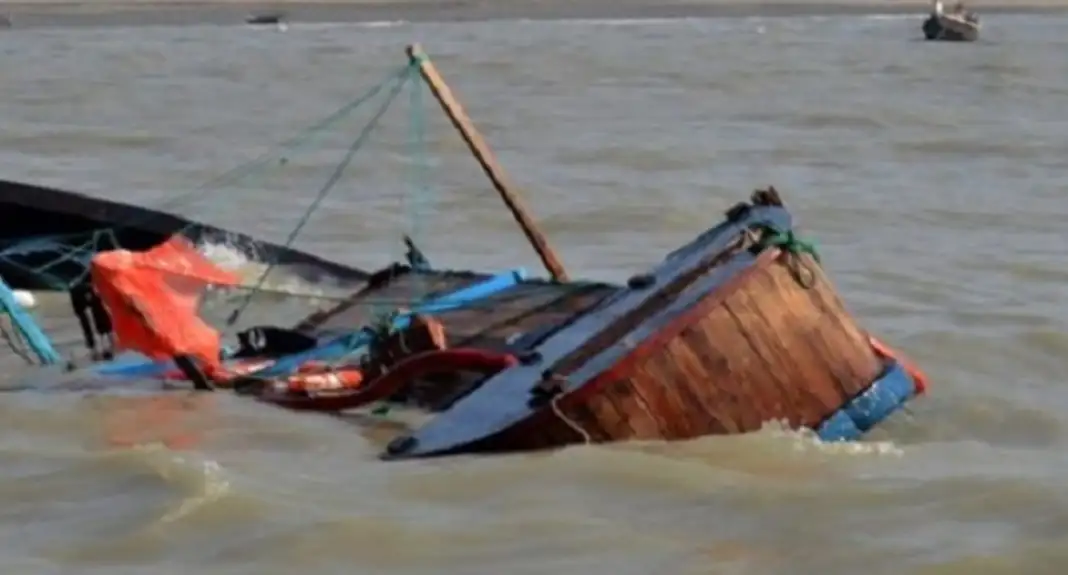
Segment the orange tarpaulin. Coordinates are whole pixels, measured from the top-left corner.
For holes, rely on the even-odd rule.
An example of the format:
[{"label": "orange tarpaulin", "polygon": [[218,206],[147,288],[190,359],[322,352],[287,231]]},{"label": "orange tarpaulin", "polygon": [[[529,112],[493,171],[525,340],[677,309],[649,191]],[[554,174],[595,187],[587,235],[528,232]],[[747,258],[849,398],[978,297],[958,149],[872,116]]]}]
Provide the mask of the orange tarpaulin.
[{"label": "orange tarpaulin", "polygon": [[111,315],[117,348],[139,351],[152,359],[170,359],[177,355],[188,355],[198,359],[208,375],[220,368],[220,334],[198,316],[198,308],[201,291],[209,285],[239,285],[240,277],[220,268],[198,252],[184,237],[176,236],[153,249],[143,252],[120,250],[98,253],[91,262],[91,279],[94,288]]}]

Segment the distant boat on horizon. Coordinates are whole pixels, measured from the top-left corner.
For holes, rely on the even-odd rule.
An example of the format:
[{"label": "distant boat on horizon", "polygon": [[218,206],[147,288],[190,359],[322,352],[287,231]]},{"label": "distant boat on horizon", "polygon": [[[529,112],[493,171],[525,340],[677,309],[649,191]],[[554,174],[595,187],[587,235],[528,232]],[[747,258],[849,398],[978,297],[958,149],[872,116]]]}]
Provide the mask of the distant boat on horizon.
[{"label": "distant boat on horizon", "polygon": [[254,14],[245,19],[246,24],[256,26],[275,26],[281,31],[285,31],[288,27],[285,14],[281,12],[272,12],[274,13]]},{"label": "distant boat on horizon", "polygon": [[921,27],[926,40],[935,41],[974,42],[979,38],[980,24],[978,15],[971,11],[964,10],[963,4],[957,4],[953,11],[947,13],[943,10],[942,2],[938,0],[934,5],[931,12]]}]

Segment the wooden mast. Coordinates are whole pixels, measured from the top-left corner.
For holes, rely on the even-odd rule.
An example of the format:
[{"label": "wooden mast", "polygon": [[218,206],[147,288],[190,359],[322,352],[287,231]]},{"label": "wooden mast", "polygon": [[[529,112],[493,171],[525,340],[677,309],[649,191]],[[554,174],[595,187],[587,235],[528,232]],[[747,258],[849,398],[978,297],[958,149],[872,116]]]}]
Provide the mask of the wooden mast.
[{"label": "wooden mast", "polygon": [[530,215],[488,146],[434,65],[419,44],[408,45],[407,53],[412,64],[418,66],[421,76],[451,122],[459,133],[538,254],[543,264],[554,280],[561,282],[568,281],[568,276],[562,264],[535,221]]}]

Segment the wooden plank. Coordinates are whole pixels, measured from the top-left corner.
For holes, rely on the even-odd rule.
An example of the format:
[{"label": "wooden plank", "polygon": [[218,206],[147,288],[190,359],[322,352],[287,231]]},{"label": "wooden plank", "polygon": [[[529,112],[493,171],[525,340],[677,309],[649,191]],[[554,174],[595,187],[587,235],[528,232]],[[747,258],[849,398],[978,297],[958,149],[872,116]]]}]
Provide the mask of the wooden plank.
[{"label": "wooden plank", "polygon": [[419,44],[412,44],[407,49],[408,57],[413,64],[418,66],[421,75],[445,113],[459,133],[464,141],[525,234],[542,261],[546,269],[556,281],[563,282],[568,281],[568,276],[554,249],[550,245],[544,234],[531,216],[494,155],[439,72]]}]

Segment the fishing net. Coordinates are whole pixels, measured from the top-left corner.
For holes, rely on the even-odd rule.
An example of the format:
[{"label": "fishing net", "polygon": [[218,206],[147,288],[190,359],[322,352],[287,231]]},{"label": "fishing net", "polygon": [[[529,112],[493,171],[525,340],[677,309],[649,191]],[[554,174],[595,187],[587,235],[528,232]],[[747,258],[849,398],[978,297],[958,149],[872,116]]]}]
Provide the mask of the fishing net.
[{"label": "fishing net", "polygon": [[[374,108],[368,123],[345,139],[344,151],[307,204],[287,192],[285,207],[271,213],[298,216],[279,246],[188,220],[160,222],[169,215],[153,212],[106,218],[121,223],[64,236],[27,238],[14,243],[0,241],[0,276],[13,274],[69,296],[81,328],[80,340],[67,329],[60,338],[21,337],[22,349],[33,348],[41,363],[56,363],[87,349],[90,361],[78,354],[65,373],[38,372],[30,378],[4,384],[3,390],[109,391],[104,432],[112,445],[153,442],[140,433],[166,421],[185,429],[186,415],[203,413],[205,405],[179,394],[145,398],[161,382],[199,389],[225,388],[292,409],[303,399],[341,392],[361,394],[360,405],[403,397],[427,411],[443,409],[474,389],[492,372],[517,363],[517,353],[617,292],[617,286],[596,283],[529,280],[521,268],[494,274],[433,269],[419,248],[426,220],[434,202],[429,188],[422,60],[413,52],[409,61],[363,95],[261,157],[157,208],[170,211],[217,197],[216,190],[289,165],[288,157],[320,140],[363,105]],[[404,198],[403,261],[369,272],[292,252],[293,244],[325,204],[388,109],[407,87],[409,110],[403,163],[408,186]],[[188,444],[193,438],[180,429],[155,439],[169,445]],[[220,252],[239,256],[238,267],[219,260]],[[361,174],[361,188],[374,188],[377,183]],[[398,146],[387,146],[387,160],[394,162]],[[523,225],[519,211],[506,196],[505,202]],[[483,154],[475,153],[484,171],[490,172]],[[131,234],[148,227],[156,236]],[[63,349],[45,354],[42,344]],[[505,186],[491,174],[498,191]]]},{"label": "fishing net", "polygon": [[[196,357],[209,366],[219,349],[251,325],[245,316],[250,309],[267,308],[270,325],[292,325],[309,314],[332,307],[363,286],[371,274],[294,251],[292,246],[342,178],[398,96],[408,89],[410,106],[406,150],[410,184],[404,204],[411,210],[427,206],[427,157],[422,82],[418,80],[418,64],[414,61],[395,69],[365,93],[262,156],[211,181],[195,191],[172,198],[157,209],[173,210],[202,201],[219,201],[215,191],[284,168],[293,154],[314,148],[336,132],[341,123],[361,109],[373,107],[370,118],[347,143],[344,152],[303,210],[292,210],[299,216],[281,245],[268,245],[243,235],[188,221],[171,234],[155,239],[131,235],[131,230],[160,229],[160,212],[139,213],[110,227],[61,236],[21,238],[18,242],[0,242],[0,261],[9,275],[22,274],[57,291],[68,292],[93,359],[110,358],[110,353],[97,354],[97,339],[114,337],[116,351],[132,350],[154,359],[182,353]],[[420,233],[420,214],[410,212],[404,236],[409,246],[409,263],[419,269],[428,263],[414,245]],[[373,302],[375,321],[401,307],[409,307],[425,296],[425,291],[414,285],[404,300]],[[20,330],[5,330],[17,352],[40,351],[41,342],[25,336]],[[65,355],[71,354],[69,331],[58,339]],[[220,253],[240,262],[219,262]]]},{"label": "fishing net", "polygon": [[[360,273],[359,282],[336,293],[285,290],[269,277],[287,263],[269,258],[249,276],[225,268],[194,249],[206,228],[190,226],[151,246],[131,250],[121,244],[105,250],[99,243],[108,231],[99,231],[77,255],[65,254],[36,268],[40,272],[74,261],[85,262],[86,270],[66,287],[81,322],[85,343],[94,359],[119,358],[80,370],[72,376],[109,385],[116,380],[190,380],[198,389],[225,387],[239,391],[258,381],[260,400],[274,390],[297,397],[319,376],[316,385],[347,386],[343,391],[358,393],[399,373],[443,376],[450,384],[440,385],[440,378],[428,378],[429,388],[413,390],[417,405],[440,409],[470,390],[487,376],[485,372],[517,360],[516,350],[526,349],[618,291],[618,287],[601,283],[528,280],[521,268],[494,274],[436,270],[418,248],[428,204],[427,158],[420,61],[414,56],[409,64],[397,70],[369,92],[311,129],[314,133],[383,93],[368,122],[351,140],[280,246],[290,248],[354,161],[356,155],[397,97],[408,87],[410,107],[405,166],[408,172],[404,263],[394,263],[372,273]],[[284,316],[280,309],[296,301],[304,303],[300,317]],[[501,192],[517,219],[525,223],[509,194]],[[423,372],[440,368],[439,360],[453,367],[448,374]],[[96,338],[112,348],[97,355]],[[475,153],[485,171],[490,172],[483,154]],[[269,309],[265,314],[248,313],[259,305]],[[270,165],[278,160],[259,160],[254,166]],[[505,187],[494,174],[490,176],[499,190]],[[538,253],[552,271],[542,248]],[[470,372],[462,377],[452,371]]]}]

